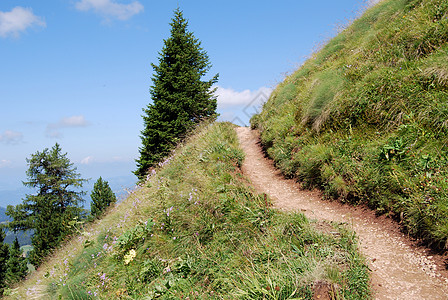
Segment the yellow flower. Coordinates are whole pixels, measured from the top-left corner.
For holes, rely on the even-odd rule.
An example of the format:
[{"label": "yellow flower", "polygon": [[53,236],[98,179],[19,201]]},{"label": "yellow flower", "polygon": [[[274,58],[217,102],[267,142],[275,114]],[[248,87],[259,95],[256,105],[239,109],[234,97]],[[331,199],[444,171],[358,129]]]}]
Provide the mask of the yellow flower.
[{"label": "yellow flower", "polygon": [[124,261],[125,265],[129,264],[136,256],[136,251],[133,249],[131,249],[124,257]]}]

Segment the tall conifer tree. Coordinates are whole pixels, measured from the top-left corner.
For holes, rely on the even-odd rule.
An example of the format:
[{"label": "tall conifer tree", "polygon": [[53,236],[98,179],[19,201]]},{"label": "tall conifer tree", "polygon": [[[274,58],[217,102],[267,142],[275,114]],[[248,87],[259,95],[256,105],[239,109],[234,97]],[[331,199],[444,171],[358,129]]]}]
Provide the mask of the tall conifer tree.
[{"label": "tall conifer tree", "polygon": [[33,265],[38,266],[44,257],[54,248],[60,243],[65,236],[71,233],[69,223],[75,218],[82,216],[83,210],[80,205],[84,201],[81,197],[83,193],[78,190],[82,185],[85,180],[81,178],[66,155],[62,153],[60,146],[56,143],[52,149],[46,148],[41,152],[31,155],[31,158],[27,160],[29,168],[26,173],[28,177],[29,181],[23,183],[26,186],[37,189],[35,194],[27,195],[21,204],[14,206],[8,205],[6,214],[14,219],[9,224],[10,229],[15,231],[20,230],[27,230],[34,229],[34,233],[32,239],[33,250],[30,252],[29,259]]},{"label": "tall conifer tree", "polygon": [[3,295],[3,291],[6,286],[7,268],[7,263],[9,256],[9,247],[8,245],[4,243],[5,236],[6,236],[4,232],[3,227],[0,227],[0,296]]},{"label": "tall conifer tree", "polygon": [[144,129],[141,133],[142,146],[140,150],[140,157],[137,161],[137,169],[134,173],[141,178],[147,173],[148,169],[156,164],[172,150],[175,145],[179,142],[192,127],[203,119],[215,116],[217,104],[216,98],[213,94],[212,85],[218,81],[218,74],[209,80],[201,81],[211,67],[208,56],[202,47],[200,41],[194,37],[193,33],[188,31],[188,23],[179,7],[175,11],[171,24],[171,36],[164,41],[164,46],[161,52],[158,65],[152,64],[154,70],[153,83],[150,89],[151,98],[153,102],[144,109]]},{"label": "tall conifer tree", "polygon": [[107,181],[105,181],[100,177],[95,183],[92,191],[90,196],[92,200],[91,205],[91,217],[99,217],[108,206],[112,203],[116,203],[116,197],[109,185]]},{"label": "tall conifer tree", "polygon": [[23,252],[20,247],[17,237],[16,237],[12,245],[9,250],[9,258],[7,262],[7,274],[6,278],[9,285],[11,285],[19,281],[25,277],[27,273],[28,268],[27,267],[26,259],[23,255]]}]

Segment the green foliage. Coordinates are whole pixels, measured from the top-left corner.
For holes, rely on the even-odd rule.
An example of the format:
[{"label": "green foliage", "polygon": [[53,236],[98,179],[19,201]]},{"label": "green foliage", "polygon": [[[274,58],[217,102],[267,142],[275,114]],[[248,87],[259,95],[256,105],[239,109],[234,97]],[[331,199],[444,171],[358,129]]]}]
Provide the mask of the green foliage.
[{"label": "green foliage", "polygon": [[0,227],[0,295],[3,295],[4,288],[6,287],[7,281],[7,273],[8,269],[7,268],[7,264],[9,256],[9,247],[8,245],[4,243],[5,234],[3,229],[4,228]]},{"label": "green foliage", "polygon": [[344,79],[338,71],[330,70],[326,70],[316,75],[316,81],[313,85],[309,98],[310,99],[302,117],[302,123],[311,124],[314,129],[319,129],[321,123],[325,122],[328,117],[327,112],[329,103],[333,102],[337,96],[343,85]]},{"label": "green foliage", "polygon": [[150,91],[153,102],[145,109],[143,118],[145,127],[141,133],[142,146],[140,150],[140,157],[137,161],[137,169],[134,173],[141,179],[147,174],[150,167],[156,166],[193,127],[203,119],[215,116],[217,103],[216,98],[213,94],[212,85],[217,82],[218,75],[207,81],[200,80],[207,74],[211,67],[207,53],[203,49],[199,40],[194,37],[193,33],[188,31],[188,23],[181,10],[177,9],[174,14],[171,25],[171,36],[164,41],[164,46],[161,52],[158,65],[152,64],[154,71],[153,82]]},{"label": "green foliage", "polygon": [[115,245],[116,250],[119,257],[123,257],[124,254],[133,248],[136,248],[140,242],[143,242],[145,238],[148,238],[154,224],[153,220],[149,220],[145,222],[146,223],[141,222],[134,227],[128,230],[121,235],[118,239]]},{"label": "green foliage", "polygon": [[298,178],[307,186],[320,188],[326,197],[354,203],[364,202],[379,212],[397,217],[410,233],[425,240],[437,249],[448,249],[448,228],[446,186],[448,147],[448,87],[448,2],[443,0],[384,0],[368,10],[311,58],[298,70],[278,86],[260,114],[252,118],[251,127],[260,129],[262,141],[268,153],[285,175]]},{"label": "green foliage", "polygon": [[101,177],[95,182],[92,192],[90,196],[92,200],[90,212],[92,217],[99,217],[104,211],[108,207],[113,203],[115,203],[117,200],[115,195],[111,189],[107,181],[103,181]]},{"label": "green foliage", "polygon": [[9,286],[23,279],[26,275],[28,270],[26,258],[23,255],[23,251],[21,250],[17,237],[13,244],[10,248],[9,253],[9,257],[7,263],[7,272],[6,277]]},{"label": "green foliage", "polygon": [[47,148],[42,151],[31,155],[31,158],[27,160],[29,168],[26,173],[29,181],[23,183],[24,185],[37,190],[36,194],[27,195],[22,204],[14,206],[8,205],[6,214],[14,219],[8,225],[11,230],[34,230],[32,241],[33,249],[30,253],[29,259],[33,265],[38,266],[44,257],[49,254],[52,249],[58,246],[65,236],[71,233],[68,227],[69,222],[75,218],[81,216],[83,211],[80,205],[83,201],[81,197],[83,193],[76,190],[82,186],[85,180],[80,178],[80,174],[76,173],[76,169],[64,153],[57,142],[51,150]]}]

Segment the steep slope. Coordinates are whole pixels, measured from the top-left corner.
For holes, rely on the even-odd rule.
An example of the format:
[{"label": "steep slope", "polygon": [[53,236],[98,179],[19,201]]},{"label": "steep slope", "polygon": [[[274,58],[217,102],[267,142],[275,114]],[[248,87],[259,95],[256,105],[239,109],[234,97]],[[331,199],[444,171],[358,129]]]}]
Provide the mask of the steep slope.
[{"label": "steep slope", "polygon": [[370,210],[363,206],[354,207],[349,205],[344,205],[336,201],[325,201],[317,191],[300,190],[300,185],[292,179],[286,179],[272,164],[272,160],[266,158],[259,144],[259,136],[256,131],[241,126],[237,130],[241,145],[246,154],[242,168],[243,172],[250,180],[259,193],[267,193],[271,197],[274,207],[286,211],[301,211],[309,218],[330,222],[347,223],[355,232],[359,239],[358,243],[362,254],[366,256],[371,271],[373,296],[377,299],[407,300],[412,299],[446,299],[448,294],[448,273],[445,269],[442,257],[435,255],[428,255],[428,248],[418,247],[400,232],[397,224],[391,220],[384,217],[378,217]]},{"label": "steep slope", "polygon": [[408,232],[425,240],[437,249],[448,249],[448,43],[448,2],[444,0],[385,0],[368,10],[356,21],[332,40],[294,73],[286,78],[275,90],[260,114],[252,118],[251,125],[261,130],[261,138],[267,152],[286,176],[297,178],[305,187],[316,187],[322,190],[325,196],[356,204],[362,202],[382,213],[395,217]]},{"label": "steep slope", "polygon": [[238,144],[234,126],[228,123],[217,123],[204,126],[157,169],[154,170],[146,182],[133,191],[125,201],[112,208],[103,219],[79,229],[80,235],[70,240],[41,267],[16,289],[9,291],[11,299],[247,299],[328,298],[330,294],[339,299],[366,299],[370,296],[368,268],[358,251],[356,237],[343,224],[310,222],[301,214],[280,212],[271,208],[270,201],[265,195],[258,195],[250,188],[240,170],[244,155]]}]

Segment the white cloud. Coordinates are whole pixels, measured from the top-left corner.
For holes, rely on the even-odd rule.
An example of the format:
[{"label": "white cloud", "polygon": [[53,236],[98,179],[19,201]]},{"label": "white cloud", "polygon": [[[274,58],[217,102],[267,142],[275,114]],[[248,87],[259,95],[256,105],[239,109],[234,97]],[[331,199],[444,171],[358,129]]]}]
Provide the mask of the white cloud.
[{"label": "white cloud", "polygon": [[0,134],[0,142],[6,144],[10,144],[15,145],[21,143],[23,140],[23,134],[20,132],[9,130],[7,130]]},{"label": "white cloud", "polygon": [[0,161],[0,168],[8,167],[10,166],[12,162],[8,160],[3,160],[5,159],[1,160]]},{"label": "white cloud", "polygon": [[48,137],[55,138],[61,138],[62,136],[62,132],[61,134],[60,129],[65,128],[70,128],[85,127],[90,125],[90,124],[85,118],[83,115],[78,115],[80,116],[76,116],[66,117],[61,119],[56,123],[52,123],[47,125],[47,127],[46,132]]},{"label": "white cloud", "polygon": [[78,115],[80,116],[74,116],[63,118],[61,119],[59,123],[59,127],[84,127],[89,125],[90,124],[86,121],[84,116],[82,115]]},{"label": "white cloud", "polygon": [[93,162],[94,158],[92,156],[88,156],[86,157],[83,159],[82,159],[80,163],[86,165],[87,165]]},{"label": "white cloud", "polygon": [[272,88],[262,87],[257,90],[249,90],[237,91],[233,89],[220,87],[218,85],[215,95],[217,96],[218,106],[218,111],[220,114],[219,120],[224,121],[228,121],[241,126],[247,126],[250,118],[255,114],[260,112],[264,103],[268,100],[272,90]]},{"label": "white cloud", "polygon": [[96,13],[101,15],[107,19],[110,18],[115,18],[121,20],[126,20],[130,18],[134,15],[139,13],[143,11],[144,9],[143,5],[137,1],[127,4],[120,4],[113,0],[82,0],[74,4],[77,10],[83,11],[87,11],[92,10]]},{"label": "white cloud", "polygon": [[46,24],[43,18],[34,15],[31,8],[24,8],[19,6],[14,8],[8,12],[4,12],[0,11],[0,36],[3,37],[12,36],[17,37],[28,28],[34,26],[46,27]]},{"label": "white cloud", "polygon": [[259,106],[267,101],[272,91],[272,88],[262,87],[253,91],[249,90],[245,90],[240,92],[233,89],[229,89],[218,86],[215,94],[218,100],[218,105],[223,108],[223,107],[238,106],[244,105],[249,106]]},{"label": "white cloud", "polygon": [[62,118],[59,122],[47,125],[50,129],[57,128],[77,127],[85,127],[89,125],[89,121],[88,123],[83,115],[78,115],[80,116],[74,116]]}]

